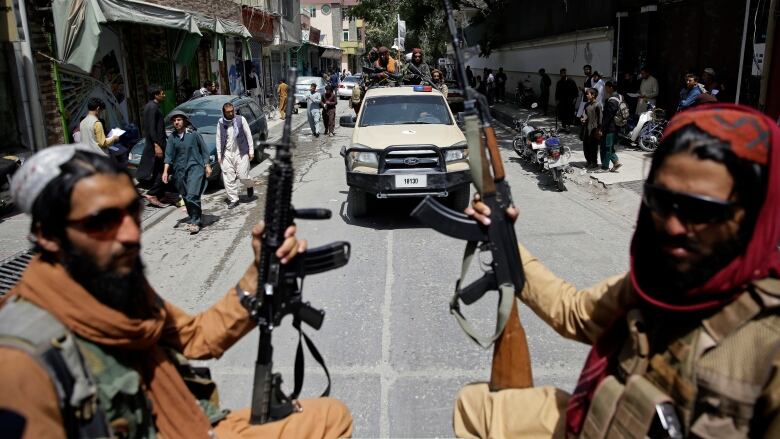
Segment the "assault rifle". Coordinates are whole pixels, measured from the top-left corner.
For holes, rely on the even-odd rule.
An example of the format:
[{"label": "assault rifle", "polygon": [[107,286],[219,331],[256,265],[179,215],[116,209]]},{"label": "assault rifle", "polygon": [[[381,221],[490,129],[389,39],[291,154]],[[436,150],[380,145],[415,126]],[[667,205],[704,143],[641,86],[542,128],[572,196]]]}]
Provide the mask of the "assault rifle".
[{"label": "assault rifle", "polygon": [[[269,171],[268,187],[265,208],[265,230],[262,238],[260,259],[258,265],[258,285],[256,295],[243,294],[241,301],[259,327],[260,333],[258,355],[255,368],[251,413],[251,424],[260,424],[281,419],[296,411],[297,399],[303,384],[304,363],[301,337],[317,362],[323,367],[329,383],[321,396],[328,396],[330,389],[330,376],[321,356],[301,327],[301,321],[317,330],[321,327],[324,317],[324,312],[303,301],[300,284],[305,276],[338,268],[349,262],[350,246],[348,242],[340,241],[309,250],[297,256],[288,264],[282,265],[275,253],[285,240],[284,232],[293,223],[293,219],[327,219],[331,217],[330,209],[295,209],[291,203],[294,173],[291,135],[292,109],[295,105],[294,95],[289,93],[282,139],[277,143],[268,144],[276,147],[276,154]],[[299,332],[299,342],[295,363],[295,383],[293,392],[290,396],[283,394],[281,375],[272,371],[273,348],[271,342],[272,331],[288,313],[293,316],[293,325]],[[288,83],[295,84],[297,77],[296,69],[291,68]]]},{"label": "assault rifle", "polygon": [[[470,166],[474,184],[483,201],[491,209],[490,226],[485,226],[462,213],[449,209],[430,197],[426,197],[411,214],[428,226],[446,235],[468,241],[464,257],[461,277],[456,284],[456,292],[450,304],[450,310],[466,333],[476,342],[486,348],[495,343],[490,385],[490,389],[494,391],[509,388],[525,388],[533,385],[530,359],[525,332],[520,322],[514,293],[522,290],[525,279],[513,223],[506,218],[506,209],[512,205],[511,191],[507,182],[486,98],[468,86],[461,50],[461,43],[455,23],[450,0],[444,0],[455,59],[457,80],[466,92],[463,116],[465,124]],[[489,338],[479,337],[460,312],[460,302],[467,304],[473,303],[490,290],[498,290],[500,295],[495,335]],[[479,279],[464,288],[461,284],[477,248],[492,253],[490,269]]]}]

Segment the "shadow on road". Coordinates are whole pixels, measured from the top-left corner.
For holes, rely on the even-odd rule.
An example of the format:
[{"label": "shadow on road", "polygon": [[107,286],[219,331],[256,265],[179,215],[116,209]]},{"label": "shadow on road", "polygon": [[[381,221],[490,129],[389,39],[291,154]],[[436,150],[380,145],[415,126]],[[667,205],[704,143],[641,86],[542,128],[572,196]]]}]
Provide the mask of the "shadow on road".
[{"label": "shadow on road", "polygon": [[[369,206],[369,214],[364,217],[358,218],[352,218],[348,211],[348,201],[342,202],[339,211],[339,215],[345,223],[354,226],[367,228],[377,230],[389,230],[425,228],[425,226],[409,215],[423,198],[404,198],[402,199],[371,199]],[[348,191],[340,191],[341,194],[348,194]]]},{"label": "shadow on road", "polygon": [[521,159],[518,157],[511,157],[507,160],[512,163],[519,164],[524,171],[534,174],[537,179],[537,185],[541,190],[546,191],[559,192],[550,172],[540,171],[538,166]]}]

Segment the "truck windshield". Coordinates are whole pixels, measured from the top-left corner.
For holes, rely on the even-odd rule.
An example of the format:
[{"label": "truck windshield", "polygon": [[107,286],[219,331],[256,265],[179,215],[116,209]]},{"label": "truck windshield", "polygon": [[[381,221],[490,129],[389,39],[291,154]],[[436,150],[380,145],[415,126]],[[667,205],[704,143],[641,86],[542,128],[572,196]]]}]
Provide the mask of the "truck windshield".
[{"label": "truck windshield", "polygon": [[418,95],[390,96],[382,96],[366,98],[364,103],[359,127],[385,125],[422,124],[435,124],[452,125],[453,122],[444,99],[439,95]]}]

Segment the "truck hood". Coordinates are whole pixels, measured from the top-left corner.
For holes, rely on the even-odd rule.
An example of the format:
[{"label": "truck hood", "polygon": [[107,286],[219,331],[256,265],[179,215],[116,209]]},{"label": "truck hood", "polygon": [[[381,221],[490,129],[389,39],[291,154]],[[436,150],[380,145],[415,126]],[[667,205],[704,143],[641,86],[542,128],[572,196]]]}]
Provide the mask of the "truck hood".
[{"label": "truck hood", "polygon": [[355,128],[352,141],[375,149],[383,149],[389,146],[418,145],[434,145],[438,147],[447,147],[465,140],[465,136],[456,125],[426,124],[410,124],[408,125],[387,125]]}]

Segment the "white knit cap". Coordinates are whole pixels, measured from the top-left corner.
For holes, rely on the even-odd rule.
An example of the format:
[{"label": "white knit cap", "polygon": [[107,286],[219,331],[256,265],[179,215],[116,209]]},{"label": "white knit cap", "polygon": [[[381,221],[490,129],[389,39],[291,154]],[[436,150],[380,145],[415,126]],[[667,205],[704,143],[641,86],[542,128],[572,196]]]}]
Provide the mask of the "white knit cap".
[{"label": "white knit cap", "polygon": [[32,208],[37,198],[47,185],[61,173],[61,165],[69,161],[77,151],[82,151],[95,153],[94,148],[84,144],[68,144],[48,147],[26,160],[21,167],[14,175],[11,182],[11,191],[16,205],[25,213],[31,214]]}]

